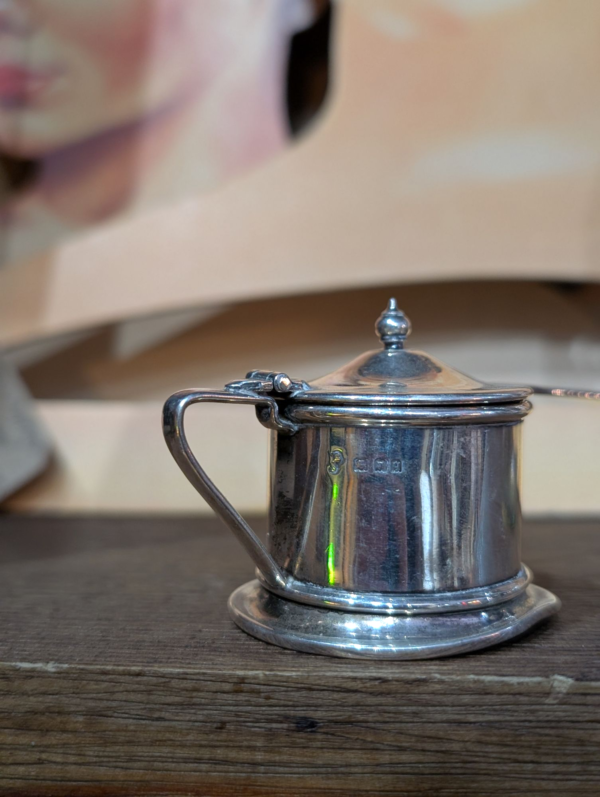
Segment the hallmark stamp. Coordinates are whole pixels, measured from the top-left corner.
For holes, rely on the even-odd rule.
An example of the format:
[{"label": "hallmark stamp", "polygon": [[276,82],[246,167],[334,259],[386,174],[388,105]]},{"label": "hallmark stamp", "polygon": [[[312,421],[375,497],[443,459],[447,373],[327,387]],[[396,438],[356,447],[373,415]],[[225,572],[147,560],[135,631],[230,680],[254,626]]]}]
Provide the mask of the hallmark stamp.
[{"label": "hallmark stamp", "polygon": [[327,470],[330,475],[338,475],[346,461],[346,456],[344,450],[338,447],[333,447],[329,453],[329,462]]},{"label": "hallmark stamp", "polygon": [[364,474],[368,473],[381,474],[402,474],[402,460],[385,457],[363,458],[355,457],[352,463],[352,470],[356,473]]}]

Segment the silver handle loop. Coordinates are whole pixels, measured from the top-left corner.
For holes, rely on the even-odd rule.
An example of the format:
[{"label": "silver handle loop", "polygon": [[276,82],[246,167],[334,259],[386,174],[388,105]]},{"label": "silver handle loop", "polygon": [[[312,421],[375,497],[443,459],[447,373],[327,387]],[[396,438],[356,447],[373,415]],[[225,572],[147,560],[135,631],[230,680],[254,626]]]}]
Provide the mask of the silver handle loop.
[{"label": "silver handle loop", "polygon": [[256,406],[266,418],[262,422],[289,434],[298,429],[295,425],[280,418],[277,403],[270,397],[249,392],[200,390],[183,390],[172,395],[165,403],[163,410],[163,431],[166,443],[173,457],[189,481],[211,507],[229,527],[246,550],[268,583],[280,589],[285,589],[287,582],[287,578],[251,528],[209,478],[194,455],[188,443],[184,429],[184,415],[189,406],[196,403],[207,402],[248,404]]}]

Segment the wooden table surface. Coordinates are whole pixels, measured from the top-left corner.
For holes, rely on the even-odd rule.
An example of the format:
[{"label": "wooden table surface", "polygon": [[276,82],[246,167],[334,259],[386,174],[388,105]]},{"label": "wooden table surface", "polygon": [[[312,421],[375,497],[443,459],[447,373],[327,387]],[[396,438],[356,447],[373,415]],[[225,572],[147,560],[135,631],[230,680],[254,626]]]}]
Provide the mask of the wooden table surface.
[{"label": "wooden table surface", "polygon": [[0,795],[197,795],[249,797],[388,795],[600,795],[600,521],[528,522],[524,536],[524,560],[534,569],[537,583],[556,592],[563,601],[562,613],[521,639],[481,653],[423,662],[371,662],[329,658],[277,649],[243,634],[229,619],[226,608],[227,594],[253,575],[252,566],[229,532],[216,520],[189,518],[40,518],[0,515]]}]

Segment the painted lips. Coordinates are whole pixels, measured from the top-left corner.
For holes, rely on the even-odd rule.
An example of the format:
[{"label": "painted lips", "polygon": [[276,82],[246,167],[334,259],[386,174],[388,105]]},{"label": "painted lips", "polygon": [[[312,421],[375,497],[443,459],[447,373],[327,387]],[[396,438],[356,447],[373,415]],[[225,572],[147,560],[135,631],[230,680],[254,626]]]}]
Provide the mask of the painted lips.
[{"label": "painted lips", "polygon": [[50,72],[43,72],[27,69],[16,65],[0,63],[0,102],[7,104],[15,103],[20,104],[33,100],[51,86],[57,76]]}]

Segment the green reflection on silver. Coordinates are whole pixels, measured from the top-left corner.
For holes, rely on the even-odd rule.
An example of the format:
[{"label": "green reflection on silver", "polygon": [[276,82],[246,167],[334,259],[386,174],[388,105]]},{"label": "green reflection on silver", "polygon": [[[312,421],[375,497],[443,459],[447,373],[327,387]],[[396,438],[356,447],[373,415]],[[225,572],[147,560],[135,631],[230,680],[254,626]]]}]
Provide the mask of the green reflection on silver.
[{"label": "green reflection on silver", "polygon": [[330,543],[327,547],[327,568],[328,582],[331,587],[335,584],[335,547],[333,543]]},{"label": "green reflection on silver", "polygon": [[340,482],[344,476],[346,453],[341,446],[331,446],[329,453],[328,473],[332,481],[332,488],[329,517],[329,541],[326,550],[327,581],[330,587],[336,584],[336,551],[335,542],[339,535],[340,527],[342,520],[342,508],[340,504]]}]

